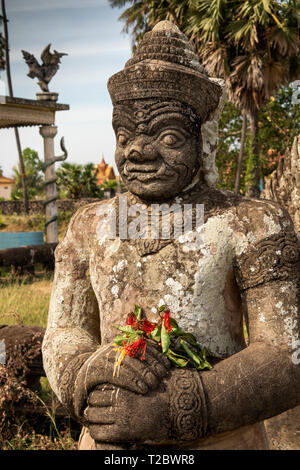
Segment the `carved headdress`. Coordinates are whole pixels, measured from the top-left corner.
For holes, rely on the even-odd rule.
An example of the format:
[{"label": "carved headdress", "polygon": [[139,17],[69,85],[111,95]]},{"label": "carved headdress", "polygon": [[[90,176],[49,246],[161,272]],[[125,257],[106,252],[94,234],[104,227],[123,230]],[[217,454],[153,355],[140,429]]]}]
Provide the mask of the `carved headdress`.
[{"label": "carved headdress", "polygon": [[224,98],[224,81],[209,77],[203,66],[199,63],[199,58],[185,35],[181,33],[177,26],[168,21],[161,21],[154,27],[152,31],[145,34],[132,58],[125,64],[125,68],[111,77],[108,82],[108,89],[114,106],[128,100],[153,98],[178,100],[190,106],[196,113],[201,123],[201,128],[203,147],[203,164],[205,171],[205,179],[209,185],[214,185],[217,179],[217,172],[214,161],[214,157],[217,141],[217,121],[223,106]]}]

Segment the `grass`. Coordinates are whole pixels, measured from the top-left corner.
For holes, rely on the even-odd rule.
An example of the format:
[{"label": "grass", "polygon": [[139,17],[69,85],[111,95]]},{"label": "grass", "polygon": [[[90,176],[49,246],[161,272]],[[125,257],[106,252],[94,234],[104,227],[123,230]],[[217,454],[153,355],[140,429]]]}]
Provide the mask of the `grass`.
[{"label": "grass", "polygon": [[48,278],[45,276],[44,278],[35,280],[33,282],[29,283],[23,280],[20,284],[16,282],[0,285],[0,324],[12,325],[16,324],[46,327],[47,319],[52,283],[52,277]]}]

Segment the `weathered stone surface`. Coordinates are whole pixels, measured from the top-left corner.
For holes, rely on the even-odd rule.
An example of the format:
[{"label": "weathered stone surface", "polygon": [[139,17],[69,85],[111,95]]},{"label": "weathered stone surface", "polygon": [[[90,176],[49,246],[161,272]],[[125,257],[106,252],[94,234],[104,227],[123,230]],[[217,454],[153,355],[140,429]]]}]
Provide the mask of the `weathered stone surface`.
[{"label": "weathered stone surface", "polygon": [[[292,150],[288,150],[284,160],[280,160],[279,166],[266,181],[266,186],[261,194],[261,198],[276,201],[288,211],[294,223],[296,229],[300,234],[300,135],[294,139]],[[272,449],[279,450],[285,449],[290,450],[300,450],[300,407],[296,407],[266,421],[266,426],[268,437],[270,441]]]},{"label": "weathered stone surface", "polygon": [[267,433],[268,438],[270,443],[270,448],[273,450],[300,450],[300,406],[298,406],[268,420],[266,420],[265,425]]},{"label": "weathered stone surface", "polygon": [[288,148],[285,158],[280,161],[277,169],[269,177],[265,179],[265,188],[261,194],[261,198],[278,202],[279,204],[287,209],[294,223],[296,229],[300,234],[300,136],[295,137],[291,150]]},{"label": "weathered stone surface", "polygon": [[[145,448],[158,445],[179,449],[263,449],[268,447],[262,421],[300,403],[300,369],[292,360],[295,344],[299,339],[299,271],[300,243],[289,215],[275,202],[246,198],[215,189],[214,151],[217,139],[216,124],[223,100],[221,86],[204,74],[200,64],[189,63],[187,39],[173,26],[164,22],[145,38],[146,43],[124,70],[110,79],[109,88],[114,105],[113,124],[117,139],[116,163],[129,192],[108,201],[99,201],[82,208],[74,215],[64,239],[56,249],[56,267],[47,328],[43,344],[44,366],[53,390],[74,416],[87,428],[81,441],[91,448]],[[118,375],[114,373],[115,354],[112,343],[116,331],[114,326],[122,323],[135,304],[142,306],[149,321],[160,320],[158,307],[165,303],[181,327],[194,335],[212,357],[214,368],[208,371],[164,369],[159,358],[149,355],[148,361],[127,357]],[[155,212],[154,204],[178,205],[181,212],[188,204],[193,221],[197,220],[197,207],[204,208],[204,222],[177,236],[178,220],[172,215],[169,235],[162,236],[168,224],[167,213],[161,213],[156,235],[151,230]],[[246,346],[243,328],[243,314],[248,327],[250,345]],[[136,223],[137,207],[146,215],[145,223]],[[205,96],[195,97],[195,83]],[[178,82],[185,84],[185,90],[177,86]],[[182,51],[182,65],[177,49]],[[203,139],[205,124],[207,140]]]}]

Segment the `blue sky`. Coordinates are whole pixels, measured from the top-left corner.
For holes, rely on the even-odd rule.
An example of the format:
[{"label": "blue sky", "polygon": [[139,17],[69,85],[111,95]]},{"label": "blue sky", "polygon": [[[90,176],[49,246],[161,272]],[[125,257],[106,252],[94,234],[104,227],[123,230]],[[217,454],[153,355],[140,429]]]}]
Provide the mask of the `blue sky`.
[{"label": "blue sky", "polygon": [[[113,74],[123,68],[125,63],[131,57],[130,38],[128,34],[122,33],[123,23],[117,20],[123,10],[110,8],[107,0],[6,0],[7,15],[9,19],[9,29],[14,96],[35,99],[35,94],[40,91],[35,79],[27,78],[28,68],[22,57],[21,48],[39,57],[44,47],[50,42],[56,51],[69,53],[62,60],[61,67],[51,82],[49,89],[59,93],[59,102],[69,104],[70,110],[56,113],[56,124],[58,128],[58,134],[56,138],[56,154],[60,154],[59,141],[63,135],[69,153],[68,161],[77,163],[100,162],[103,153],[106,161],[112,164],[114,160],[115,139],[111,124],[112,107],[106,85],[108,78]],[[0,164],[6,176],[12,176],[12,168],[18,160],[13,130],[0,130]],[[41,158],[43,158],[43,143],[37,127],[19,129],[23,148],[30,147],[38,151]],[[5,73],[1,72],[0,78],[5,80]]]}]

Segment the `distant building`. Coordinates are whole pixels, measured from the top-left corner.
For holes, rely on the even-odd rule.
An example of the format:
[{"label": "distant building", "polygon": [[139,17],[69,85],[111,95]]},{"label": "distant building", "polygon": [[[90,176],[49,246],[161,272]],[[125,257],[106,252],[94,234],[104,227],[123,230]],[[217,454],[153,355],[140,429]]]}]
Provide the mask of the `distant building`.
[{"label": "distant building", "polygon": [[13,179],[7,178],[0,174],[0,198],[9,199],[11,196],[12,189],[15,183],[15,180]]},{"label": "distant building", "polygon": [[96,174],[97,184],[100,185],[104,183],[104,181],[111,180],[115,180],[116,176],[112,165],[108,165],[105,161],[103,156],[100,164],[96,165],[95,166]]}]

